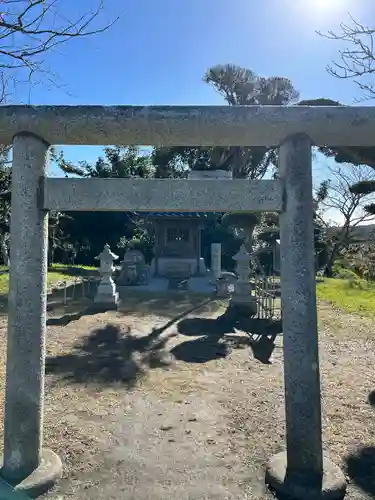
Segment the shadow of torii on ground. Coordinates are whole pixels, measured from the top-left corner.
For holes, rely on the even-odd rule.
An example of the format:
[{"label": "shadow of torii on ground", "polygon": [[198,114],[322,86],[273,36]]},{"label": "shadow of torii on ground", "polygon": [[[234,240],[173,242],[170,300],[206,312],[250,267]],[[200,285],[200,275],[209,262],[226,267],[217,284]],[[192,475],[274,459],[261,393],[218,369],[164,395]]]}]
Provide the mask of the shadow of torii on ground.
[{"label": "shadow of torii on ground", "polygon": [[[171,352],[178,359],[186,362],[203,363],[219,358],[228,356],[232,348],[241,348],[250,347],[255,358],[264,364],[270,364],[270,359],[275,347],[273,336],[274,337],[275,332],[281,333],[281,324],[269,321],[270,320],[249,319],[243,324],[236,318],[229,316],[224,314],[214,319],[210,318],[189,318],[181,320],[177,326],[178,333],[188,336],[201,337],[196,339],[190,340],[182,343],[173,348]],[[241,335],[236,333],[242,326],[249,334]],[[255,339],[252,334],[259,336]]]}]

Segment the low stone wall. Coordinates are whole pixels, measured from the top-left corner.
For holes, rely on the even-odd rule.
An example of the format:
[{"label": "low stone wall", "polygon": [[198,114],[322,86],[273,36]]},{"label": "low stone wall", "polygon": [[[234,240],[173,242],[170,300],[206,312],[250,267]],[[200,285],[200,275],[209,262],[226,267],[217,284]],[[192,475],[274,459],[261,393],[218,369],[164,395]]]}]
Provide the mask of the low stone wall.
[{"label": "low stone wall", "polygon": [[93,277],[89,279],[81,277],[74,280],[62,280],[55,283],[47,289],[47,299],[50,304],[55,299],[66,303],[72,300],[86,298],[93,299],[99,282],[99,277]]}]

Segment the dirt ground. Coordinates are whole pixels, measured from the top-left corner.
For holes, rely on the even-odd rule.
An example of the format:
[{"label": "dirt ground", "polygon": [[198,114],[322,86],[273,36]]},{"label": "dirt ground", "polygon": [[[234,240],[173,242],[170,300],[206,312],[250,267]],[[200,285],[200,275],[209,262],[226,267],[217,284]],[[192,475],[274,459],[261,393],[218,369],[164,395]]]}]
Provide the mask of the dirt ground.
[{"label": "dirt ground", "polygon": [[[162,500],[167,499],[264,500],[272,497],[264,488],[264,465],[268,457],[284,448],[284,423],[282,337],[278,337],[272,353],[270,345],[249,345],[249,336],[212,319],[221,315],[225,303],[210,302],[186,315],[186,311],[200,305],[201,298],[160,299],[144,296],[128,298],[122,312],[84,314],[84,304],[75,304],[68,309],[51,311],[48,329],[46,372],[45,444],[60,455],[64,464],[64,477],[47,498],[96,499]],[[375,438],[374,321],[342,313],[325,304],[319,304],[324,430],[324,444],[332,459],[344,468],[349,482],[348,500],[375,499]],[[1,334],[6,334],[3,322]]]}]

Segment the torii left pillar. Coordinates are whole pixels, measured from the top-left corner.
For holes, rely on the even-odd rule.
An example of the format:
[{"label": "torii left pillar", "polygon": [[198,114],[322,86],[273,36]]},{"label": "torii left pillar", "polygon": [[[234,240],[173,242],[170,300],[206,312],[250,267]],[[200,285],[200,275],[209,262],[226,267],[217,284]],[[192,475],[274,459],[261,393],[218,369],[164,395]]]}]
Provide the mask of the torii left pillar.
[{"label": "torii left pillar", "polygon": [[48,221],[48,213],[39,208],[41,182],[46,174],[47,155],[49,145],[42,139],[30,133],[20,133],[14,137],[13,146],[12,181],[10,273],[9,290],[6,384],[4,432],[4,458],[1,476],[9,483],[31,496],[36,496],[50,488],[61,475],[63,467],[58,456],[50,450],[42,448],[43,436],[43,411],[44,389],[47,277]]}]

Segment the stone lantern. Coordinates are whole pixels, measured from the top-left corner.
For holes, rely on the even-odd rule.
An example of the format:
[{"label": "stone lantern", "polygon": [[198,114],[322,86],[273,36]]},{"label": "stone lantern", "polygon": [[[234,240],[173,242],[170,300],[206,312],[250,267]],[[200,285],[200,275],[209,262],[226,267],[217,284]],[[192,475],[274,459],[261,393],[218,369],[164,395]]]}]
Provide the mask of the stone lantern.
[{"label": "stone lantern", "polygon": [[250,261],[250,256],[244,244],[243,244],[237,254],[232,258],[237,262],[236,271],[238,278],[234,285],[234,291],[229,306],[229,311],[239,316],[248,317],[254,316],[258,312],[258,307],[256,299],[252,292],[253,286],[250,282],[250,269],[249,265]]},{"label": "stone lantern", "polygon": [[115,268],[113,264],[119,257],[113,253],[112,253],[108,244],[106,244],[102,252],[98,257],[100,260],[100,266],[99,270],[100,274],[100,281],[94,301],[95,303],[99,303],[104,305],[113,306],[117,306],[118,302],[118,294],[116,291],[116,286],[113,280],[112,276]]},{"label": "stone lantern", "polygon": [[252,254],[253,233],[256,225],[260,222],[260,215],[255,213],[233,212],[231,213],[226,213],[222,218],[222,222],[221,222],[224,227],[229,227],[233,228],[242,229],[244,234],[244,244],[246,249],[248,253]]}]

